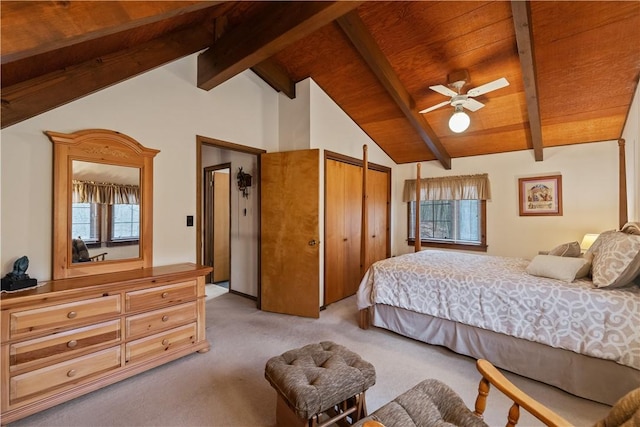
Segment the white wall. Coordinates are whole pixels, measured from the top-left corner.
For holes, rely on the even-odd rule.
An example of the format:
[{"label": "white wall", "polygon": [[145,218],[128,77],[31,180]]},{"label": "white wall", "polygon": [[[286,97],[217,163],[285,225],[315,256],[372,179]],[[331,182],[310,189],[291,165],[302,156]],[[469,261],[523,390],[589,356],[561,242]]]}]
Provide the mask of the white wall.
[{"label": "white wall", "polygon": [[10,272],[14,261],[23,254],[30,258],[29,275],[40,280],[51,279],[52,144],[42,132],[46,130],[69,132],[90,128],[105,128],[125,133],[145,146],[161,150],[154,160],[154,230],[153,265],[195,261],[195,227],[186,227],[186,215],[196,215],[196,134],[269,150],[276,151],[278,139],[278,94],[250,71],[241,74],[208,92],[196,87],[196,54],[185,58],[2,130],[0,151],[1,171],[1,196],[0,243],[1,275]]},{"label": "white wall", "polygon": [[309,149],[311,146],[310,137],[311,119],[310,110],[311,104],[310,79],[306,79],[296,84],[296,96],[293,100],[281,93],[279,97],[279,151],[291,151]]},{"label": "white wall", "polygon": [[[454,159],[451,170],[446,171],[436,162],[423,163],[421,177],[477,174],[488,173],[491,187],[492,199],[487,202],[487,234],[488,254],[531,258],[542,250],[548,250],[559,244],[572,241],[580,241],[585,233],[596,233],[617,228],[618,214],[618,151],[617,140],[559,147],[544,148],[544,162],[534,162],[531,150]],[[518,211],[518,177],[562,174],[563,216],[520,217]],[[395,233],[406,237],[407,224],[406,215],[406,203],[402,203],[402,181],[415,178],[415,164],[399,167],[394,193],[394,204],[403,205],[395,219]],[[396,247],[397,253],[405,253],[413,250],[405,244]]]}]

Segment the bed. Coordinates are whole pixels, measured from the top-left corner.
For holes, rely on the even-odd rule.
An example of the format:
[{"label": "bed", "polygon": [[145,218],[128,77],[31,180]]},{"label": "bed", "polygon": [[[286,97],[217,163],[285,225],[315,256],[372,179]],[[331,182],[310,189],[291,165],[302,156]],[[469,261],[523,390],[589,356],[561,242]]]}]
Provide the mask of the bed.
[{"label": "bed", "polygon": [[[630,223],[633,227],[602,233],[586,254],[570,257],[539,255],[532,260],[441,250],[422,250],[376,262],[365,272],[357,293],[357,304],[360,311],[360,327],[376,326],[431,344],[444,346],[460,354],[489,360],[498,367],[557,387],[578,396],[611,405],[630,390],[640,387],[640,284],[640,237],[637,223]],[[557,272],[571,263],[570,274]]]},{"label": "bed", "polygon": [[357,293],[358,307],[371,324],[427,343],[445,346],[458,353],[488,360],[502,368],[558,387],[573,394],[603,403],[612,404],[628,391],[640,387],[640,286],[634,285],[613,289],[595,288],[591,280],[584,278],[572,282],[535,276],[525,272],[530,261],[523,259],[434,250],[427,250],[378,261],[367,271]]}]

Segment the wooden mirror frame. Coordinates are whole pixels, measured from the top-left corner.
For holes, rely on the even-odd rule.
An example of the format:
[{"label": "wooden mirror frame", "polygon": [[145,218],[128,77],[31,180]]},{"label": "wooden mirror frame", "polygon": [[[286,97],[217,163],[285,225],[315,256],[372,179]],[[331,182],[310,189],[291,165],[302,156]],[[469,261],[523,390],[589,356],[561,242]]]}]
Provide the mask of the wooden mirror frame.
[{"label": "wooden mirror frame", "polygon": [[[143,268],[152,266],[153,210],[153,159],[159,151],[147,148],[128,136],[114,131],[101,129],[89,129],[70,134],[48,131],[44,132],[54,144],[53,151],[53,234],[52,255],[53,259],[52,274],[54,280]],[[72,191],[72,160],[140,168],[140,223],[139,258],[94,262],[72,263],[71,215]]]}]

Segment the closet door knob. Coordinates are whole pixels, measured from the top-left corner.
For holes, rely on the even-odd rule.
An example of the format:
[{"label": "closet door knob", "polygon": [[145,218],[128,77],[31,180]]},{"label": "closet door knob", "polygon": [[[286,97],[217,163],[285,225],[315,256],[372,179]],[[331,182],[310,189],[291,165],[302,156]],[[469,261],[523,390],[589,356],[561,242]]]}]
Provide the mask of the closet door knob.
[{"label": "closet door knob", "polygon": [[309,241],[308,244],[310,246],[316,246],[316,245],[318,242],[314,239],[313,239]]}]

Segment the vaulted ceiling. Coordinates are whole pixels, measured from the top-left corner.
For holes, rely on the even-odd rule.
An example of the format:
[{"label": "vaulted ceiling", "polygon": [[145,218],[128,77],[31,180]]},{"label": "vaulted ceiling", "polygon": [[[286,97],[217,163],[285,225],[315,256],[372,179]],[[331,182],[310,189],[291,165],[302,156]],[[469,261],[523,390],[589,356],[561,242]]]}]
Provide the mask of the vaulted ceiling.
[{"label": "vaulted ceiling", "polygon": [[[535,160],[544,161],[544,148],[620,138],[640,76],[640,1],[512,1],[274,2],[130,1],[4,1],[0,2],[2,128],[11,125],[200,50],[196,85],[206,91],[250,68],[276,90],[294,98],[295,83],[310,76],[397,164],[438,159],[446,169],[451,167],[451,158],[530,149]],[[446,85],[462,70],[469,74],[462,92],[505,77],[510,85],[473,98],[485,106],[469,113],[472,125],[464,132],[456,135],[447,125],[454,108],[448,104],[427,113],[419,112],[449,99],[429,86]]]}]

